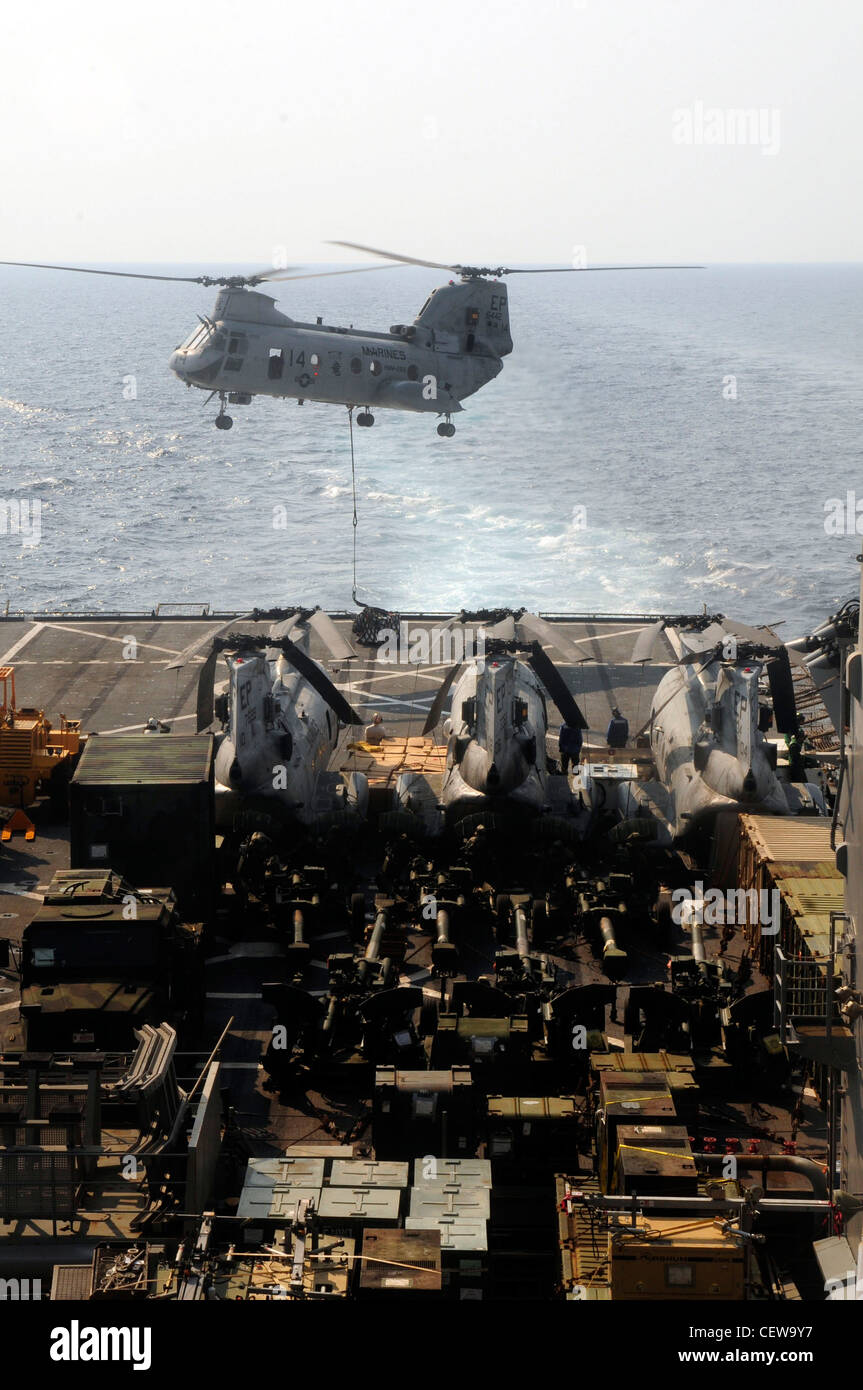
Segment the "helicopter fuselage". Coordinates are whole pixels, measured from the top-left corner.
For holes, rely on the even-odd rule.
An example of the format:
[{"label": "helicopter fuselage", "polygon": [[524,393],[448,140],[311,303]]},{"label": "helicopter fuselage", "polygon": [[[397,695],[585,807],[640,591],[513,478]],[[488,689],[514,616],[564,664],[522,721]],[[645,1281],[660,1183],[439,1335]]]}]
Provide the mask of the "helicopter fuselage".
[{"label": "helicopter fuselage", "polygon": [[794,784],[778,778],[765,736],[759,726],[759,682],[763,666],[757,661],[724,661],[717,658],[706,665],[675,665],[665,674],[654,695],[649,738],[658,774],[670,796],[670,830],[674,839],[684,839],[701,827],[709,832],[719,810],[778,815],[809,813],[820,808],[818,788]]},{"label": "helicopter fuselage", "polygon": [[487,662],[482,671],[472,662],[457,681],[453,694],[451,715],[445,726],[449,738],[441,799],[452,819],[507,800],[525,810],[539,813],[547,799],[547,774],[545,752],[547,717],[542,690],[532,671],[525,664],[510,657]]},{"label": "helicopter fuselage", "polygon": [[[316,690],[276,652],[229,658],[225,729],[218,743],[215,762],[215,777],[221,800],[275,798],[292,818],[308,824],[317,813],[316,794],[319,779],[327,770],[338,741],[339,721]],[[236,794],[226,799],[225,792]]]},{"label": "helicopter fuselage", "polygon": [[171,356],[170,369],[188,385],[225,395],[232,404],[248,404],[255,394],[349,406],[369,406],[437,414],[458,412],[461,402],[499,374],[503,365],[502,354],[511,350],[505,287],[484,280],[442,287],[432,295],[413,325],[396,325],[387,333],[294,321],[276,309],[272,297],[247,289],[221,290],[212,313]]}]

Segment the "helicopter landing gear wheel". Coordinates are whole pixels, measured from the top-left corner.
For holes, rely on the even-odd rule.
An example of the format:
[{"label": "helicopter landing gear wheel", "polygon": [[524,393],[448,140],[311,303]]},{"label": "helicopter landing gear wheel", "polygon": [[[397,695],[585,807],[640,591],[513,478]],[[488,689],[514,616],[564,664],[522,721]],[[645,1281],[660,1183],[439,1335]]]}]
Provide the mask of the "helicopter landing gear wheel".
[{"label": "helicopter landing gear wheel", "polygon": [[361,427],[372,427],[374,424],[374,417],[367,409],[359,413],[356,418],[357,425]]},{"label": "helicopter landing gear wheel", "polygon": [[232,428],[234,419],[225,413],[225,397],[224,393],[220,393],[220,409],[215,421],[216,428],[223,430],[228,430]]},{"label": "helicopter landing gear wheel", "polygon": [[447,419],[446,423],[442,423],[437,426],[437,433],[443,437],[453,437],[456,431],[455,426]]}]

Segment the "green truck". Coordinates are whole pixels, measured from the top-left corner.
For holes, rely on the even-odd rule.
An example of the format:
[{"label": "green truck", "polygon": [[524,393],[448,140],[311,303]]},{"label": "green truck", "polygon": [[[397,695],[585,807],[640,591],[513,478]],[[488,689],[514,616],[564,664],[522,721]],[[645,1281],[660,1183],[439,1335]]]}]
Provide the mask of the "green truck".
[{"label": "green truck", "polygon": [[176,1027],[196,1023],[203,996],[201,928],[181,922],[172,888],[135,888],[112,869],[57,871],[45,895],[43,905],[23,933],[18,964],[20,976],[20,1022],[5,1023],[0,1034],[0,1052],[31,1051],[127,1051],[135,1046],[134,1031],[146,1023],[170,1022]]}]

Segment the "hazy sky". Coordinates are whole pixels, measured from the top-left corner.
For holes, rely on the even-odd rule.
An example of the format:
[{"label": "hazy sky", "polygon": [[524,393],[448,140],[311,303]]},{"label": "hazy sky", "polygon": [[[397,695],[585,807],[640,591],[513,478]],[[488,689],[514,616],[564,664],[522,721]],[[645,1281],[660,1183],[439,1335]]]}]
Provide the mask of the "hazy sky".
[{"label": "hazy sky", "polygon": [[[0,57],[0,259],[268,263],[279,245],[297,262],[339,257],[321,243],[341,237],[440,259],[568,262],[583,245],[588,260],[863,260],[860,160],[863,11],[858,0],[558,0],[436,0],[424,3],[336,0],[121,4],[49,2],[7,8]],[[755,112],[742,144],[733,110]]]}]

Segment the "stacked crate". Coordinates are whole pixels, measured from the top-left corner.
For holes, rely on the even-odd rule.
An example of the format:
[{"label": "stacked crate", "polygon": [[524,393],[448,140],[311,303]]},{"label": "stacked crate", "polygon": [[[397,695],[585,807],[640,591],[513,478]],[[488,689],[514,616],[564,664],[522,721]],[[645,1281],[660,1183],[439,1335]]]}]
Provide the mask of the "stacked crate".
[{"label": "stacked crate", "polygon": [[488,1125],[487,1130],[488,1153],[498,1165],[568,1167],[577,1154],[580,1114],[573,1096],[553,1097],[531,1097],[489,1096],[487,1104]]},{"label": "stacked crate", "polygon": [[267,1236],[276,1225],[288,1225],[296,1220],[298,1206],[301,1201],[310,1201],[319,1206],[324,1179],[325,1160],[321,1158],[299,1158],[284,1156],[279,1158],[253,1158],[248,1161],[244,1184],[237,1210],[237,1216],[255,1224],[245,1230],[248,1243],[258,1243],[262,1232]]},{"label": "stacked crate", "polygon": [[405,1231],[438,1231],[440,1236],[443,1289],[446,1296],[463,1300],[483,1299],[488,1287],[488,1224],[491,1206],[491,1165],[486,1159],[441,1159],[428,1156],[414,1160],[413,1185],[410,1194],[410,1212],[405,1221]]}]

